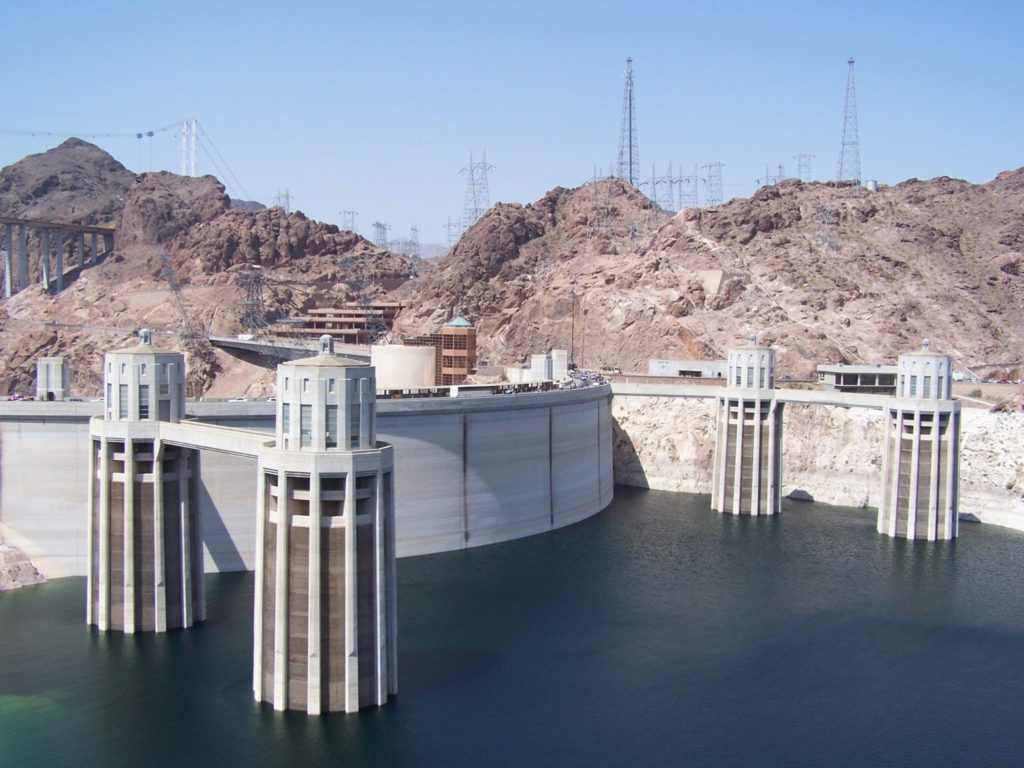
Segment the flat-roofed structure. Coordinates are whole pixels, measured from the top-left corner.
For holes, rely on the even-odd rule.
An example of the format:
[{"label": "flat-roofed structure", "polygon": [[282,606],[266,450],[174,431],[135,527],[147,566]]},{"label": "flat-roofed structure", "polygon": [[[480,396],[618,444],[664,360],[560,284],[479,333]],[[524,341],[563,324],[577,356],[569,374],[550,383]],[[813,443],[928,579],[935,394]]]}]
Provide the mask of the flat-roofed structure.
[{"label": "flat-roofed structure", "polygon": [[405,346],[433,346],[437,351],[435,365],[435,386],[450,386],[462,384],[470,374],[474,372],[476,367],[476,329],[467,319],[460,315],[455,315],[439,332],[420,336],[403,339]]},{"label": "flat-roofed structure", "polygon": [[661,376],[691,378],[713,378],[720,379],[725,377],[728,362],[724,360],[686,360],[648,359],[648,376]]},{"label": "flat-roofed structure", "polygon": [[896,387],[897,367],[889,365],[868,365],[823,364],[816,366],[819,385],[822,389],[853,393],[895,395]]}]

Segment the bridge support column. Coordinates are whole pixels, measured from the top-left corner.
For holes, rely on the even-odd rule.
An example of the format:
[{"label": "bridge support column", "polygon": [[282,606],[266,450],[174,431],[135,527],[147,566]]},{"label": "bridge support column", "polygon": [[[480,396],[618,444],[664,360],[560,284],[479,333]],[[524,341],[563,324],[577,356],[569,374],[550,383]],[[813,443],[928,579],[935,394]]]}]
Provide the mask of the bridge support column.
[{"label": "bridge support column", "polygon": [[18,244],[18,265],[17,290],[22,290],[27,287],[28,279],[27,229],[25,224],[19,225]]},{"label": "bridge support column", "polygon": [[197,524],[197,464],[194,450],[163,443],[160,439],[160,414],[176,419],[183,409],[160,406],[166,399],[184,400],[183,355],[154,350],[149,342],[149,331],[143,331],[142,346],[105,356],[105,418],[94,418],[90,426],[92,453],[89,498],[89,569],[87,622],[105,631],[156,632],[188,627],[205,617],[201,533]]},{"label": "bridge support column", "polygon": [[62,229],[56,229],[55,265],[56,291],[58,292],[62,291],[64,286],[64,233]]},{"label": "bridge support column", "polygon": [[97,247],[98,239],[97,235],[94,231],[91,235],[91,248],[90,255],[89,259],[90,263],[97,262],[99,254]]},{"label": "bridge support column", "polygon": [[373,368],[343,365],[330,348],[319,356],[278,367],[278,411],[276,448],[265,450],[259,457],[256,589],[254,611],[253,693],[257,701],[271,703],[276,710],[300,710],[312,715],[335,711],[353,712],[367,706],[382,705],[397,692],[395,638],[393,456],[391,447],[376,442],[374,434],[375,393]]},{"label": "bridge support column", "polygon": [[102,235],[103,239],[103,245],[104,249],[102,254],[104,257],[110,254],[114,247],[114,235],[105,233]]},{"label": "bridge support column", "polygon": [[781,511],[781,447],[783,404],[777,401],[774,392],[774,351],[768,348],[756,346],[752,339],[748,346],[729,350],[727,387],[716,398],[716,440],[713,471],[712,508],[717,511],[735,514],[772,515]]},{"label": "bridge support column", "polygon": [[951,540],[958,536],[958,486],[960,403],[951,399],[952,358],[931,352],[926,342],[921,352],[901,355],[898,363],[897,395],[885,410],[885,435],[882,480],[877,526],[878,532],[896,538],[935,540]]},{"label": "bridge support column", "polygon": [[4,224],[4,245],[5,249],[4,272],[4,296],[9,299],[15,291],[13,286],[14,276],[13,233],[13,224]]},{"label": "bridge support column", "polygon": [[79,272],[86,265],[86,258],[85,234],[80,232],[77,236],[75,244],[75,252],[77,256],[77,267]]},{"label": "bridge support column", "polygon": [[50,283],[50,230],[45,228],[40,231],[41,244],[40,259],[41,283],[45,291],[49,291]]}]

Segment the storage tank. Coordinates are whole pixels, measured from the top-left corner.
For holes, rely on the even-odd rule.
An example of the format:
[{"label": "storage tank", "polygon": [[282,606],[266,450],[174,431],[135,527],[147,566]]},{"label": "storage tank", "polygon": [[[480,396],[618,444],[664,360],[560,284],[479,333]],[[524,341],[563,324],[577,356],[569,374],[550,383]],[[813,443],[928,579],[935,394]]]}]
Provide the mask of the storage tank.
[{"label": "storage tank", "polygon": [[421,389],[435,386],[435,359],[436,351],[434,347],[417,347],[391,344],[371,346],[371,364],[376,370],[377,389],[381,390],[404,389]]}]

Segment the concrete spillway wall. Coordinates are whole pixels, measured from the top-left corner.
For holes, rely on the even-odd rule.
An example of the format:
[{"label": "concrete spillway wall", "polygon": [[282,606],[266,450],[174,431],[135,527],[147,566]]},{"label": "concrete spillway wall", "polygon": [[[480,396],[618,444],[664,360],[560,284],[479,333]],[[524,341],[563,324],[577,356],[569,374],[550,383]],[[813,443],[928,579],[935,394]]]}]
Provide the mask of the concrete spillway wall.
[{"label": "concrete spillway wall", "polygon": [[[611,410],[609,387],[490,397],[378,401],[377,437],[394,446],[397,550],[399,557],[453,550],[509,540],[561,527],[594,515],[610,503],[613,491]],[[100,413],[100,403],[0,403],[0,539],[23,549],[47,576],[84,575],[86,568],[86,514],[88,419]],[[207,571],[251,570],[255,563],[257,459],[205,451],[200,455],[198,500]],[[189,410],[207,423],[265,431],[273,430],[273,403],[196,403]]]}]

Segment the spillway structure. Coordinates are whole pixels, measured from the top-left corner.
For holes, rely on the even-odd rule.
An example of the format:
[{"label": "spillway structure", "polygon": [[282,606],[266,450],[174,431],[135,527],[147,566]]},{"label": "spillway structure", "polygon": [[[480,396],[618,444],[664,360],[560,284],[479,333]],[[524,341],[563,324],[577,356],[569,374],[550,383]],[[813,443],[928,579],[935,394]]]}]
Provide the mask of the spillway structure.
[{"label": "spillway structure", "polygon": [[258,456],[257,545],[254,626],[253,688],[256,701],[271,703],[276,710],[298,710],[313,715],[385,704],[397,691],[394,481],[393,447],[376,441],[376,397],[374,368],[335,356],[331,336],[322,336],[317,356],[281,364],[277,371],[276,442]]},{"label": "spillway structure", "polygon": [[716,440],[713,461],[712,509],[720,512],[741,515],[773,515],[781,510],[781,450],[783,403],[775,397],[775,353],[771,348],[757,344],[755,338],[750,338],[747,345],[728,350],[726,385],[716,397]]},{"label": "spillway structure", "polygon": [[188,627],[205,618],[201,537],[198,527],[196,489],[198,452],[166,443],[160,439],[160,423],[180,421],[184,414],[185,361],[182,354],[154,348],[150,331],[142,330],[138,346],[107,353],[104,360],[105,395],[103,416],[90,420],[87,570],[87,623],[102,631],[159,632]]},{"label": "spillway structure", "polygon": [[952,540],[958,536],[958,500],[959,450],[961,409],[959,401],[952,400],[952,359],[931,349],[926,340],[921,350],[900,355],[897,368],[897,394],[884,409],[885,425],[881,494],[877,522],[877,532],[896,538],[935,540]]}]

